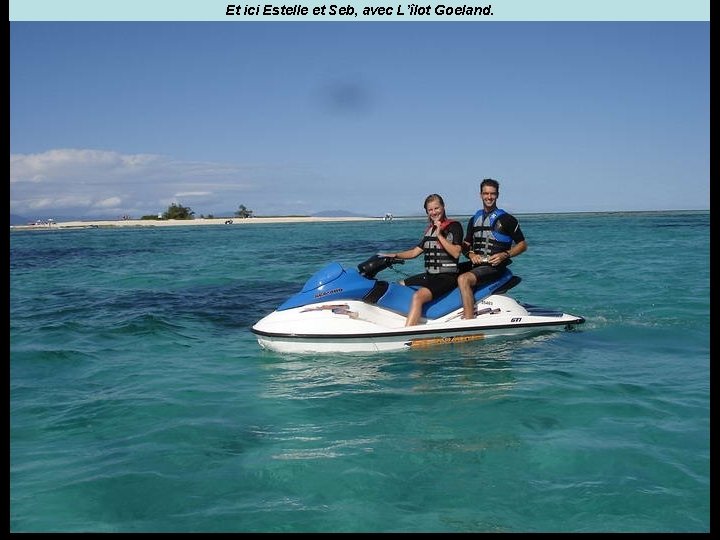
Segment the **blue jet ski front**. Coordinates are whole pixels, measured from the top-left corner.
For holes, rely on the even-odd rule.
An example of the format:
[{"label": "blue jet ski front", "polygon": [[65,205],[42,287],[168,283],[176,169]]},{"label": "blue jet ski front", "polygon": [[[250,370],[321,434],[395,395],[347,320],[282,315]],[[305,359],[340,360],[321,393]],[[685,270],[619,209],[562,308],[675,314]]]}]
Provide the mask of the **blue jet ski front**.
[{"label": "blue jet ski front", "polygon": [[[322,302],[331,302],[345,300],[356,300],[371,304],[407,316],[413,295],[417,288],[374,279],[377,272],[398,263],[403,264],[403,260],[377,256],[378,260],[372,258],[358,266],[358,270],[348,269],[336,262],[331,262],[308,279],[300,292],[292,296],[276,309],[279,311]],[[463,307],[459,290],[457,288],[447,294],[424,305],[422,313],[424,317],[435,319]],[[512,281],[519,282],[519,278],[515,278],[510,270],[506,269],[503,274],[496,279],[477,288],[475,292],[476,301],[481,300]]]}]

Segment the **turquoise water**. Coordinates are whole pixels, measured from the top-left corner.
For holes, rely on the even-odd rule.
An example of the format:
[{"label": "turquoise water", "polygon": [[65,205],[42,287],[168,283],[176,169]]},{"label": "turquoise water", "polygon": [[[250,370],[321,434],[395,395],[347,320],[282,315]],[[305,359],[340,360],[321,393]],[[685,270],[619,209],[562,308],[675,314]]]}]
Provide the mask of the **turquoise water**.
[{"label": "turquoise water", "polygon": [[[10,232],[10,530],[74,532],[434,532],[705,532],[710,530],[709,212],[520,215],[530,248],[511,267],[524,281],[510,292],[515,299],[584,316],[587,322],[577,331],[369,355],[282,355],[259,349],[249,327],[299,288],[310,275],[331,259],[352,267],[376,252],[409,248],[420,237],[423,221],[282,224]],[[421,269],[419,258],[379,276],[390,281]]]}]

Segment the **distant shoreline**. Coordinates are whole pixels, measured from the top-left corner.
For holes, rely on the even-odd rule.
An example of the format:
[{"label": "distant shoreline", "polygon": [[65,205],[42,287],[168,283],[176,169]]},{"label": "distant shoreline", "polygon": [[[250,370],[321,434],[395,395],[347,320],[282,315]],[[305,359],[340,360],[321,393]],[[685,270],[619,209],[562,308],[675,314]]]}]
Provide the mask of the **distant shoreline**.
[{"label": "distant shoreline", "polygon": [[[197,218],[190,220],[132,220],[80,220],[61,222],[40,222],[33,224],[10,225],[11,231],[75,229],[101,228],[142,227],[195,226],[218,225],[231,226],[249,224],[335,222],[386,221],[384,217],[350,216],[277,216],[275,217],[258,217],[242,218],[234,217],[212,218]],[[709,213],[710,209],[687,209],[683,210],[630,210],[527,213],[518,212],[514,215],[521,217],[535,217],[540,218],[547,215],[583,215],[587,216],[594,215],[646,214],[669,213]],[[426,216],[394,216],[391,221],[414,220],[422,219]],[[466,219],[471,215],[455,215],[455,219]]]},{"label": "distant shoreline", "polygon": [[383,221],[384,217],[324,217],[302,216],[290,216],[286,217],[215,218],[197,218],[190,220],[132,220],[99,220],[56,222],[40,222],[35,224],[15,225],[10,226],[10,230],[51,230],[97,228],[142,227],[193,226],[221,225],[230,226],[252,224],[283,223],[337,222],[370,221]]}]

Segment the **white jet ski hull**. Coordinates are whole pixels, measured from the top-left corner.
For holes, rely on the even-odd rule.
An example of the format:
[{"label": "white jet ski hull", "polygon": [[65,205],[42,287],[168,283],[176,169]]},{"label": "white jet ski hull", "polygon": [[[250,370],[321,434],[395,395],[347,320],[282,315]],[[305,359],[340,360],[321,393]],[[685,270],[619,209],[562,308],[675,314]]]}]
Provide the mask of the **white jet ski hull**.
[{"label": "white jet ski hull", "polygon": [[502,336],[514,336],[533,332],[569,329],[585,321],[582,317],[522,304],[503,294],[489,296],[476,304],[477,318],[463,320],[461,308],[436,319],[422,319],[419,325],[404,327],[406,315],[357,300],[337,300],[275,311],[257,322],[252,329],[261,348],[282,353],[328,353],[393,351],[480,340]]}]

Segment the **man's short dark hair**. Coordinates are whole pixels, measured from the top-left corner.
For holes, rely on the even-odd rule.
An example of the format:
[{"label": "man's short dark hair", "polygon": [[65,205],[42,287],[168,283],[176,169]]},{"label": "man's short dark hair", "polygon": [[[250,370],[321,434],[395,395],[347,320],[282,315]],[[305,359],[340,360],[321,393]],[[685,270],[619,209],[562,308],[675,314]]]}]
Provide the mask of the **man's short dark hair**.
[{"label": "man's short dark hair", "polygon": [[487,185],[495,188],[498,194],[499,194],[499,183],[497,180],[490,178],[486,178],[484,179],[483,179],[480,185],[480,191],[482,191],[483,187]]}]

